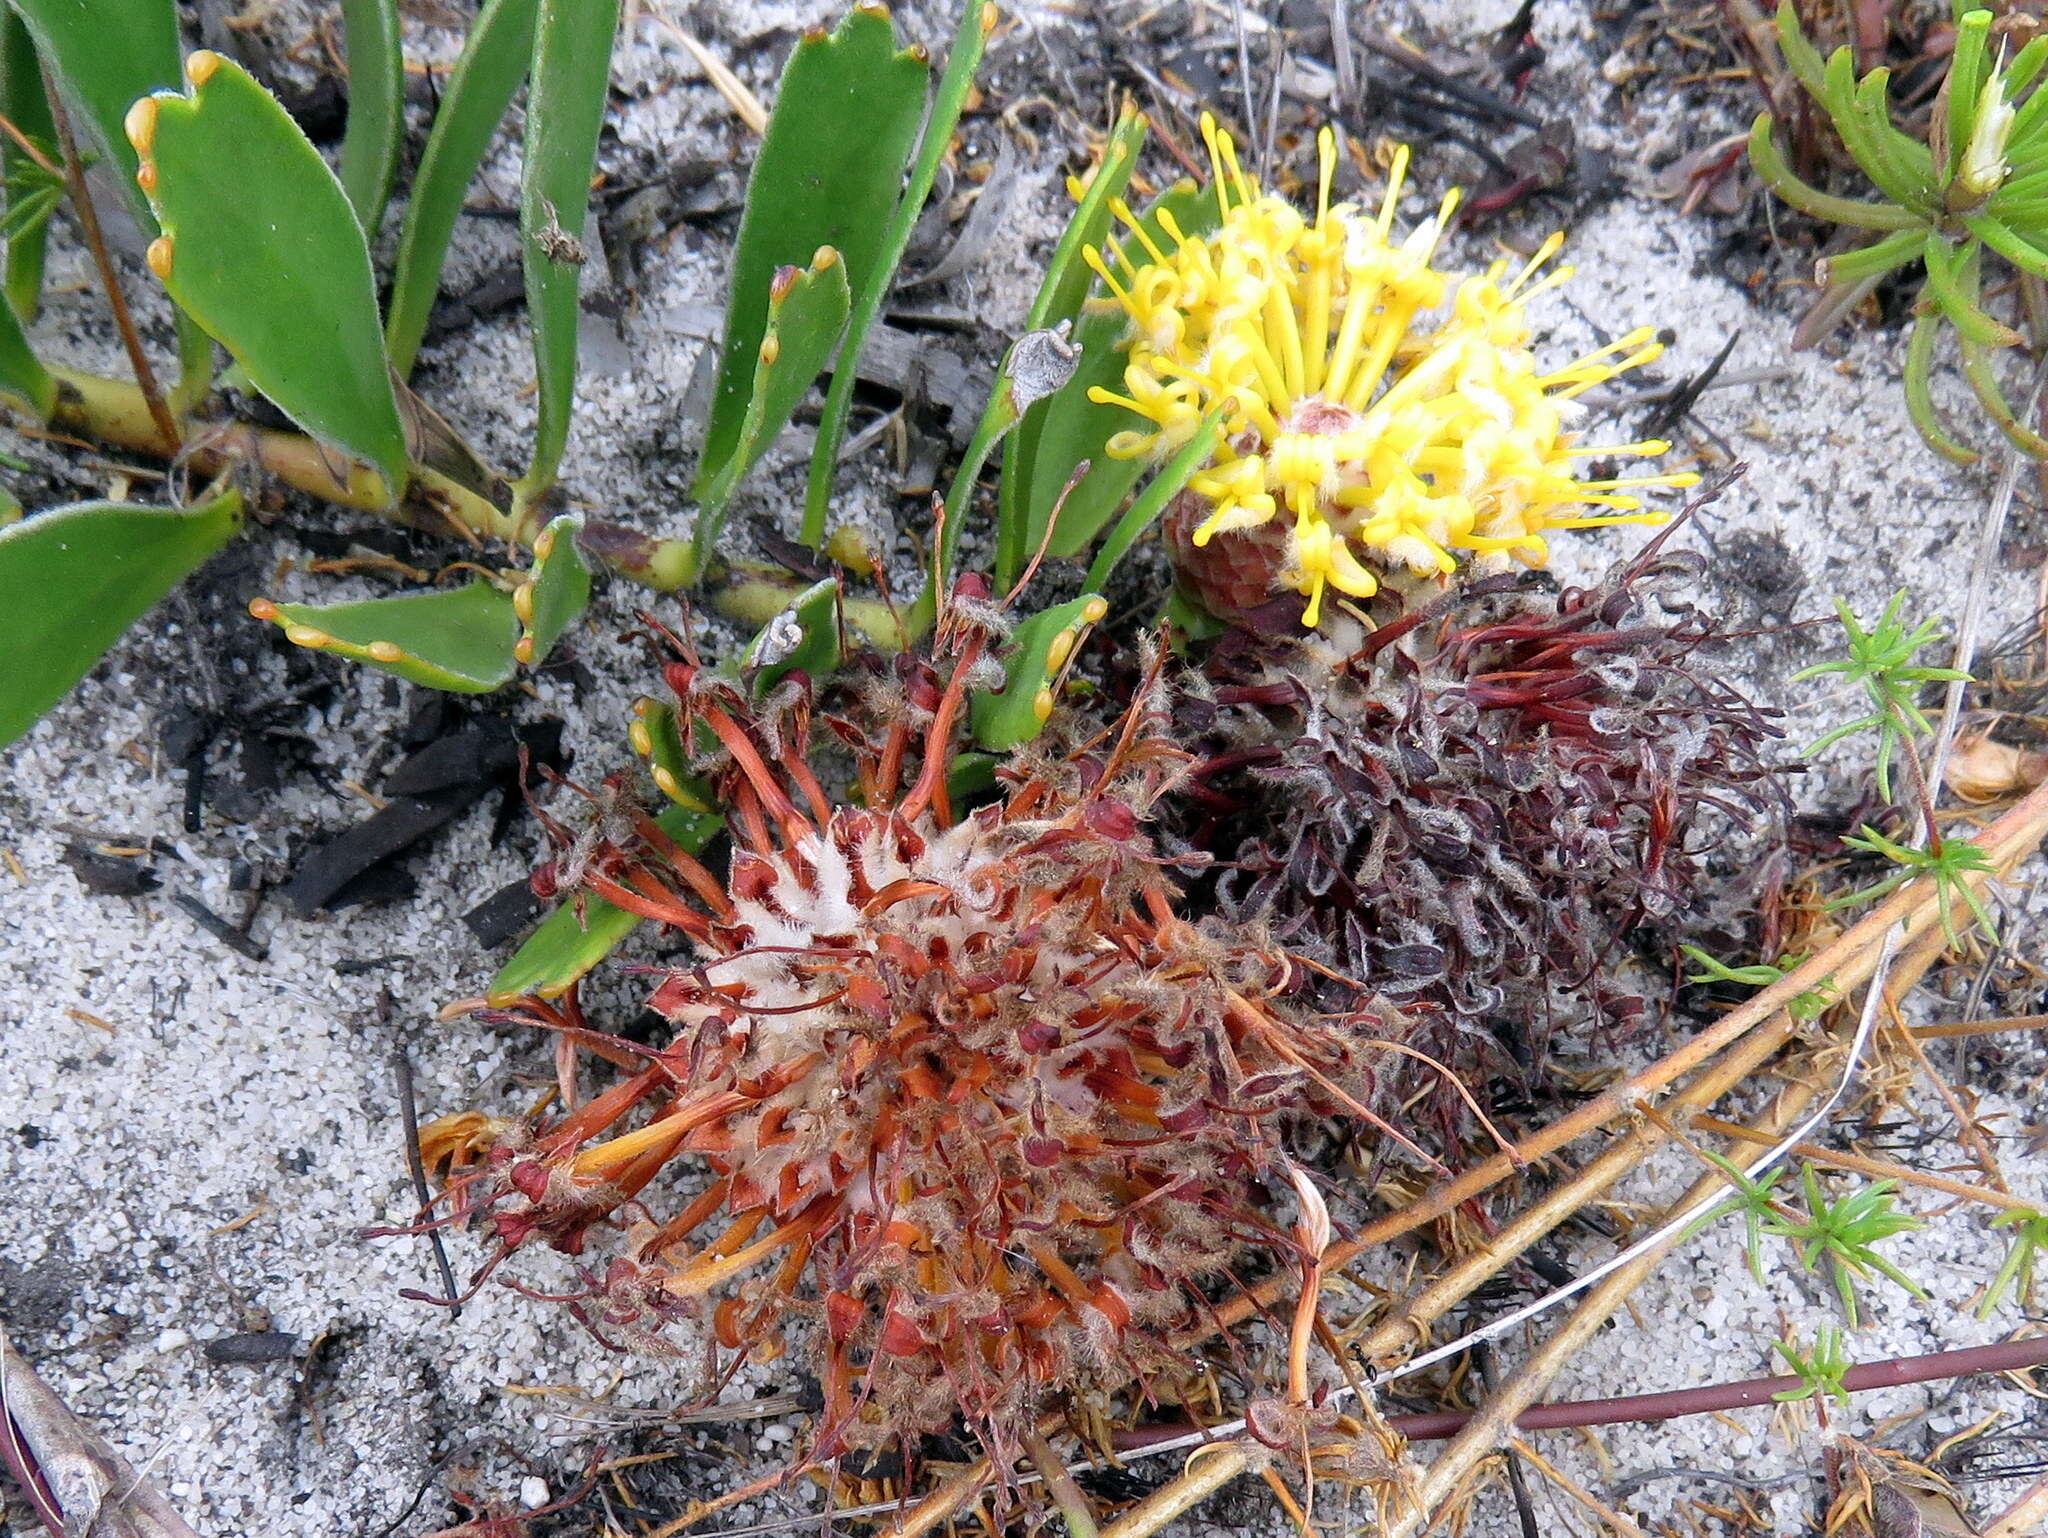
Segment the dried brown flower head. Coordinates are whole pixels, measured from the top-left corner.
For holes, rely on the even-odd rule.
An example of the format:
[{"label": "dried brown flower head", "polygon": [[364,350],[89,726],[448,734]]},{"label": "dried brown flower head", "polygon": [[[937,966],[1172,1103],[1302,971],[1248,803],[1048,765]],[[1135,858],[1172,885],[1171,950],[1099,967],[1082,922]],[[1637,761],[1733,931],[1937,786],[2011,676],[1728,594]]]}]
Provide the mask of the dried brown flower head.
[{"label": "dried brown flower head", "polygon": [[[505,1252],[532,1239],[605,1258],[574,1307],[601,1333],[644,1339],[705,1306],[724,1347],[766,1356],[792,1319],[806,1319],[825,1399],[813,1453],[884,1444],[965,1423],[995,1450],[1008,1450],[1055,1395],[1171,1375],[1208,1310],[1206,1290],[1255,1250],[1289,1255],[1294,1243],[1276,1212],[1295,1199],[1281,1138],[1291,1120],[1359,1107],[1372,1090],[1357,1022],[1299,1019],[1275,1000],[1290,984],[1290,961],[1255,928],[1188,921],[1146,823],[1186,759],[1161,733],[1164,709],[1151,689],[1116,726],[1003,768],[996,800],[955,817],[945,787],[966,691],[992,636],[956,618],[952,666],[899,662],[881,716],[827,722],[856,755],[857,798],[835,802],[812,769],[810,692],[790,684],[761,707],[687,659],[665,665],[687,740],[717,744],[697,765],[728,810],[733,852],[721,871],[674,846],[617,788],[553,872],[689,937],[696,960],[660,971],[649,1001],[673,1033],[653,1049],[592,1032],[575,1000],[523,1000],[508,1016],[567,1033],[633,1070],[591,1102],[521,1130],[455,1186],[460,1209],[487,1217]],[[686,1199],[669,1178],[701,1169],[710,1181]]]}]

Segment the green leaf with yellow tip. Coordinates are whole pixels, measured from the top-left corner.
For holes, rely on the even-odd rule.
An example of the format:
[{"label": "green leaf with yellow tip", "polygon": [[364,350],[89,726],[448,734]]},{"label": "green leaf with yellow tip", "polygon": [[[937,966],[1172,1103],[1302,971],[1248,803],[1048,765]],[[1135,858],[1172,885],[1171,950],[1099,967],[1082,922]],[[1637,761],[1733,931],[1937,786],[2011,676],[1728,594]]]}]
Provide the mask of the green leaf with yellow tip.
[{"label": "green leaf with yellow tip", "polygon": [[[582,903],[564,902],[534,932],[492,980],[486,996],[494,1002],[507,1002],[524,994],[557,997],[611,953],[642,920],[600,898],[585,895]],[[654,820],[664,833],[691,854],[700,852],[724,828],[722,817],[676,804],[659,813]]]},{"label": "green leaf with yellow tip", "polygon": [[704,812],[712,811],[711,794],[691,772],[681,740],[678,716],[674,705],[644,698],[635,705],[636,718],[628,734],[634,750],[648,765],[651,778],[664,796],[679,807]]},{"label": "green leaf with yellow tip", "polygon": [[478,581],[459,589],[405,594],[388,598],[324,605],[281,603],[261,598],[249,605],[253,616],[278,624],[295,644],[347,657],[428,687],[464,693],[488,693],[512,678],[520,630],[511,599],[487,582]]},{"label": "green leaf with yellow tip", "polygon": [[234,535],[242,519],[240,494],[228,489],[205,503],[187,509],[157,509],[116,502],[91,502],[56,508],[0,529],[0,695],[0,746],[14,740],[73,687],[127,628]]},{"label": "green leaf with yellow tip", "polygon": [[820,29],[805,33],[789,56],[752,169],[732,265],[718,375],[695,493],[701,501],[733,458],[744,435],[761,343],[767,334],[770,291],[780,267],[807,262],[821,246],[839,251],[851,292],[864,292],[876,279],[889,222],[924,111],[929,67],[921,51],[898,51],[887,7],[865,2],[855,6],[829,35]]},{"label": "green leaf with yellow tip", "polygon": [[[1029,458],[1020,461],[1024,484],[1019,502],[1024,524],[1008,543],[1021,568],[1040,547],[1057,506],[1059,515],[1048,546],[1049,555],[1064,558],[1082,555],[1115,516],[1144,470],[1143,457],[1113,458],[1106,451],[1107,442],[1118,433],[1148,431],[1149,421],[1120,406],[1090,400],[1092,387],[1123,391],[1131,327],[1127,316],[1098,284],[1074,336],[1083,353],[1075,375],[1055,394],[1034,406],[1026,421],[1039,421]],[[1154,241],[1171,249],[1158,215],[1164,209],[1186,235],[1197,239],[1213,230],[1218,219],[1216,197],[1186,181],[1162,194],[1139,219]],[[1060,503],[1070,478],[1085,460],[1089,469]]]},{"label": "green leaf with yellow tip", "polygon": [[1048,608],[1019,624],[1002,659],[1007,677],[1001,690],[977,691],[970,701],[970,720],[974,741],[991,752],[1005,753],[1036,736],[1050,716],[1060,683],[1084,633],[1107,614],[1107,601],[1092,593]]},{"label": "green leaf with yellow tip", "polygon": [[142,155],[141,178],[164,232],[149,248],[149,263],[179,306],[233,355],[255,387],[312,435],[374,466],[395,499],[408,473],[406,441],[383,348],[373,272],[362,228],[339,182],[281,105],[240,66],[208,50],[187,59],[188,94],[160,94],[137,101],[127,120],[130,138]]},{"label": "green leaf with yellow tip", "polygon": [[739,481],[770,447],[833,354],[845,329],[851,302],[846,265],[833,247],[816,250],[807,268],[783,267],[775,275],[768,292],[766,325],[758,347],[740,433],[731,446],[727,461],[701,485],[699,514],[693,542],[698,570],[702,569],[723,524],[726,506]]},{"label": "green leaf with yellow tip", "polygon": [[742,676],[750,676],[755,696],[764,695],[792,671],[800,670],[815,680],[822,680],[838,668],[841,658],[840,588],[836,580],[826,579],[805,590],[782,613],[770,620],[748,645],[742,657]]},{"label": "green leaf with yellow tip", "polygon": [[408,188],[387,311],[386,338],[390,360],[401,376],[409,376],[438,290],[446,253],[468,187],[517,88],[526,77],[531,60],[538,0],[486,0],[471,24],[461,54],[442,84],[440,101],[421,159]]},{"label": "green leaf with yellow tip", "polygon": [[522,256],[538,383],[536,441],[529,468],[518,487],[526,505],[552,487],[568,434],[576,373],[584,228],[596,151],[607,99],[610,63],[619,8],[608,0],[540,0],[524,139],[521,208]]},{"label": "green leaf with yellow tip", "polygon": [[[1099,247],[1111,227],[1113,201],[1121,198],[1128,184],[1146,135],[1146,119],[1134,109],[1126,109],[1105,146],[1098,166],[1078,201],[1047,268],[1024,330],[1047,329],[1078,318],[1093,278],[1082,253],[1086,247]],[[1050,398],[1031,406],[1005,442],[998,533],[996,576],[998,589],[1006,590],[1014,585],[1036,547],[1027,549],[1027,493],[1032,470],[1036,468],[1040,433],[1051,404]]]},{"label": "green leaf with yellow tip", "polygon": [[521,631],[515,647],[515,660],[531,667],[544,661],[563,632],[586,609],[591,591],[591,568],[577,541],[584,522],[580,514],[564,514],[551,521],[534,542],[534,565],[512,597]]},{"label": "green leaf with yellow tip", "polygon": [[148,236],[156,233],[134,182],[138,156],[124,130],[124,119],[137,98],[179,86],[181,50],[177,8],[172,0],[10,0],[26,24],[44,61],[83,113],[82,136],[110,159],[122,191]]}]

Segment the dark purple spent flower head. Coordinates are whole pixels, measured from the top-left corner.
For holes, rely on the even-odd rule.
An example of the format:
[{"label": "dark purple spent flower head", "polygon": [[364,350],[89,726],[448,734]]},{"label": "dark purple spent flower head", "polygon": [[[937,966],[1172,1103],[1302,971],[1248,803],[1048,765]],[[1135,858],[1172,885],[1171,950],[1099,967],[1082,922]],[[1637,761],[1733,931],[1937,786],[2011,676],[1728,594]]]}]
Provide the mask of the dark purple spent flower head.
[{"label": "dark purple spent flower head", "polygon": [[1746,700],[1709,661],[1720,635],[1694,602],[1703,559],[1657,544],[1587,588],[1532,592],[1535,578],[1508,576],[1475,581],[1372,632],[1333,667],[1329,648],[1235,632],[1217,644],[1183,706],[1183,722],[1199,750],[1182,831],[1216,858],[1215,901],[1228,918],[1267,922],[1279,941],[1302,955],[1333,1009],[1356,995],[1344,978],[1400,1007],[1415,1029],[1407,1041],[1450,1072],[1417,1062],[1384,1080],[1385,1093],[1404,1098],[1428,1082],[1447,1137],[1466,1117],[1453,1075],[1475,1089],[1504,1076],[1523,1094],[1542,1086],[1541,1066],[1553,1031],[1624,1036],[1649,1018],[1642,956],[1664,966],[1678,937],[1704,928],[1692,912],[1710,869],[1753,883],[1763,909],[1787,810],[1776,714]]}]

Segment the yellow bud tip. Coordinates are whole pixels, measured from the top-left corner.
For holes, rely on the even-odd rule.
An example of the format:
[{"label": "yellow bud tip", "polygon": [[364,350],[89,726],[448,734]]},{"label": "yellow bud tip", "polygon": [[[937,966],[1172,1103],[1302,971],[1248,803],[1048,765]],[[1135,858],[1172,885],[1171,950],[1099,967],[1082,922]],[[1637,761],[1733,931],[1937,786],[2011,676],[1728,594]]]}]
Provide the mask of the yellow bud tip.
[{"label": "yellow bud tip", "polygon": [[250,601],[247,608],[251,616],[262,621],[274,621],[279,613],[276,604],[267,598],[259,597]]},{"label": "yellow bud tip", "polygon": [[162,280],[168,280],[173,266],[173,242],[169,235],[160,235],[149,243],[146,252],[146,262],[152,272]]},{"label": "yellow bud tip", "polygon": [[370,644],[367,648],[367,654],[372,660],[387,664],[398,662],[405,656],[404,651],[398,644],[387,641],[378,641]]},{"label": "yellow bud tip", "polygon": [[1674,489],[1682,489],[1691,487],[1699,484],[1702,478],[1698,472],[1681,472],[1668,478],[1668,485]]},{"label": "yellow bud tip", "polygon": [[1048,687],[1042,687],[1037,691],[1033,701],[1033,710],[1036,718],[1042,722],[1048,720],[1053,711],[1054,701],[1052,690]]},{"label": "yellow bud tip", "polygon": [[772,335],[764,338],[760,346],[759,353],[760,363],[765,367],[774,365],[779,356],[779,338]]},{"label": "yellow bud tip", "polygon": [[980,17],[980,25],[984,36],[991,35],[997,27],[1000,17],[999,9],[994,3],[987,3],[982,6]]},{"label": "yellow bud tip", "polygon": [[150,152],[158,116],[158,104],[153,96],[144,96],[133,103],[124,116],[123,125],[125,134],[138,154],[146,157]]},{"label": "yellow bud tip", "polygon": [[1073,652],[1077,639],[1077,632],[1071,629],[1056,632],[1049,645],[1045,664],[1048,671],[1056,671],[1063,667]]},{"label": "yellow bud tip", "polygon": [[657,787],[666,796],[673,800],[680,802],[685,800],[679,783],[672,772],[665,767],[657,766],[652,769],[652,777]]},{"label": "yellow bud tip", "polygon": [[1084,619],[1091,624],[1099,623],[1107,614],[1109,606],[1104,598],[1094,597],[1085,604],[1082,611]]},{"label": "yellow bud tip", "polygon": [[629,729],[629,741],[636,755],[644,758],[651,756],[653,749],[651,731],[642,719],[633,723]]},{"label": "yellow bud tip", "polygon": [[534,610],[534,584],[531,580],[522,583],[513,591],[512,602],[515,614],[522,626],[532,626]]},{"label": "yellow bud tip", "polygon": [[524,635],[515,645],[514,650],[515,660],[523,665],[532,665],[535,655],[535,649],[533,637]]},{"label": "yellow bud tip", "polygon": [[202,49],[189,54],[185,62],[185,73],[193,88],[202,88],[218,70],[223,61],[221,56],[212,50]]},{"label": "yellow bud tip", "polygon": [[157,183],[157,171],[154,162],[145,160],[138,167],[136,178],[137,184],[146,195],[153,196]]},{"label": "yellow bud tip", "polygon": [[322,648],[330,644],[331,638],[324,632],[314,627],[301,624],[292,624],[285,627],[285,634],[290,641],[300,646],[315,649]]},{"label": "yellow bud tip", "polygon": [[555,532],[551,527],[542,531],[534,543],[533,551],[536,561],[543,562],[550,558],[556,541]]},{"label": "yellow bud tip", "polygon": [[817,249],[811,262],[811,270],[816,273],[824,273],[836,266],[840,260],[840,254],[834,246],[826,245]]}]

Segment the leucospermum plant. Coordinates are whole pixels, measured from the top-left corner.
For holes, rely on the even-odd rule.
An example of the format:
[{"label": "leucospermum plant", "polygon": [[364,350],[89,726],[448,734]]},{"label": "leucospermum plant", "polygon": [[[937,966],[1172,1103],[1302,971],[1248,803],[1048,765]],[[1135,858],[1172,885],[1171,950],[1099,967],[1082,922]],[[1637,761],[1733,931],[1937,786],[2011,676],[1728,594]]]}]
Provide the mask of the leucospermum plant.
[{"label": "leucospermum plant", "polygon": [[1317,203],[1312,220],[1245,174],[1230,135],[1203,117],[1212,170],[1213,228],[1189,231],[1163,208],[1153,229],[1116,204],[1125,235],[1091,249],[1087,259],[1131,324],[1122,392],[1097,384],[1090,395],[1146,421],[1108,440],[1111,455],[1166,454],[1187,444],[1212,411],[1222,412],[1222,439],[1166,515],[1166,536],[1182,586],[1217,617],[1241,621],[1289,590],[1302,626],[1320,624],[1329,592],[1369,600],[1394,576],[1450,577],[1465,558],[1502,556],[1541,565],[1548,531],[1663,519],[1641,507],[1638,490],[1693,485],[1693,473],[1582,479],[1578,462],[1597,455],[1662,455],[1666,442],[1584,445],[1568,427],[1575,396],[1663,352],[1647,326],[1552,369],[1531,352],[1528,302],[1571,276],[1569,267],[1543,273],[1564,242],[1555,234],[1517,267],[1505,260],[1455,283],[1431,264],[1458,194],[1404,236],[1395,229],[1408,152],[1397,152],[1378,213],[1330,200],[1338,158],[1333,131],[1319,133]]},{"label": "leucospermum plant", "polygon": [[1777,9],[1777,37],[1787,68],[1825,113],[1857,167],[1880,196],[1874,201],[1838,196],[1807,184],[1793,171],[1776,143],[1772,114],[1759,114],[1749,139],[1750,164],[1771,191],[1796,210],[1872,238],[1859,247],[1823,257],[1816,272],[1823,291],[1800,326],[1799,339],[1810,344],[1835,327],[1884,280],[1923,266],[1903,375],[1906,404],[1922,437],[1941,454],[1965,464],[1978,456],[1940,421],[1930,391],[1935,346],[1944,329],[1954,333],[1965,378],[1983,410],[2011,443],[2036,457],[2048,457],[2048,442],[2014,410],[1994,371],[1996,352],[2028,342],[2036,351],[2047,341],[2034,321],[2031,339],[1993,313],[1992,294],[2000,284],[1999,263],[2016,273],[2026,316],[2041,317],[2048,270],[2048,96],[2038,86],[2048,56],[2048,37],[2036,36],[2010,54],[1993,11],[1959,6],[1952,59],[1925,143],[1897,127],[1890,116],[1888,69],[1878,68],[1857,79],[1850,47],[1838,48],[1825,62],[1806,37],[1790,0]]}]

